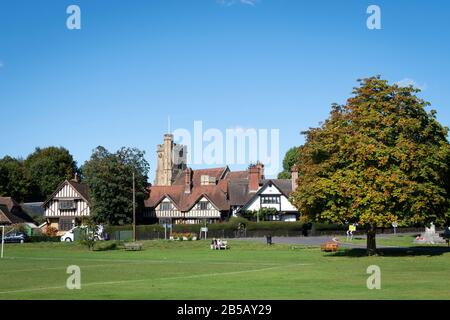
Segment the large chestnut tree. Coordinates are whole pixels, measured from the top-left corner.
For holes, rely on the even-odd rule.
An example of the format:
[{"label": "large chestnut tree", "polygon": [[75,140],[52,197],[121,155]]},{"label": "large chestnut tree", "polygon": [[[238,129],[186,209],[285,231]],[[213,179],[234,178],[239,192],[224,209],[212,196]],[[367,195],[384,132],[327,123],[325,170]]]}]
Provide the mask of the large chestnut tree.
[{"label": "large chestnut tree", "polygon": [[329,118],[318,128],[312,128],[305,132],[306,140],[299,153],[299,172],[298,187],[293,195],[293,200],[301,212],[313,220],[340,224],[357,223],[367,231],[367,251],[369,255],[376,254],[376,227],[389,226],[396,221],[400,226],[421,225],[431,222],[442,224],[448,223],[450,203],[449,198],[449,180],[450,148],[447,139],[448,129],[437,121],[435,111],[425,110],[430,104],[416,95],[421,90],[411,87],[400,87],[395,84],[391,85],[378,76],[359,80],[360,86],[353,89],[353,96],[348,99],[345,105],[333,105]]}]

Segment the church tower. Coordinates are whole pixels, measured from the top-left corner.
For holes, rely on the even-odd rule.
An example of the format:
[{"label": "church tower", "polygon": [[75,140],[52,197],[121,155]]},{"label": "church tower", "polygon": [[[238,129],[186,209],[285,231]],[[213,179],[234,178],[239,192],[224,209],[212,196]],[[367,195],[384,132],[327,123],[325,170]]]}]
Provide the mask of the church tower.
[{"label": "church tower", "polygon": [[180,173],[182,173],[186,168],[187,150],[186,146],[182,145],[175,144],[173,141],[173,134],[164,134],[164,143],[157,146],[157,166],[155,180],[155,185],[168,186],[172,185],[172,184]]}]

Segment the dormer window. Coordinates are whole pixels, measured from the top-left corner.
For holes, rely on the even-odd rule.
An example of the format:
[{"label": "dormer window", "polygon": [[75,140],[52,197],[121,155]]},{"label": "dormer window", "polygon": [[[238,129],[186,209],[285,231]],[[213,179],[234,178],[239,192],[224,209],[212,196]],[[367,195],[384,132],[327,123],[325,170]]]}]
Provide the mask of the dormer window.
[{"label": "dormer window", "polygon": [[198,204],[197,209],[200,210],[209,210],[210,208],[210,203],[207,201],[200,201]]},{"label": "dormer window", "polygon": [[169,202],[162,202],[160,205],[160,210],[163,211],[168,211],[172,210],[172,204]]},{"label": "dormer window", "polygon": [[59,210],[72,210],[76,209],[76,205],[75,200],[58,200]]},{"label": "dormer window", "polygon": [[206,175],[201,175],[200,180],[201,185],[204,186],[210,185],[214,185],[216,184],[216,180],[215,177],[213,177]]},{"label": "dormer window", "polygon": [[279,204],[281,200],[280,196],[261,196],[261,202],[264,204]]}]

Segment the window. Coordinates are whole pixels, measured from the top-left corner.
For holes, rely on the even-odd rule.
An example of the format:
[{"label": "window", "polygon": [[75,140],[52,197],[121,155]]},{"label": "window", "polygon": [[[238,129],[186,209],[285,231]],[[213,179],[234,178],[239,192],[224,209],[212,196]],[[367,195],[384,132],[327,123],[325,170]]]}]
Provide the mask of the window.
[{"label": "window", "polygon": [[75,226],[73,218],[60,218],[59,221],[59,230],[62,231],[67,231],[71,229]]},{"label": "window", "polygon": [[200,201],[198,205],[198,209],[201,210],[208,210],[209,208],[209,202],[207,201]]},{"label": "window", "polygon": [[76,205],[74,200],[59,200],[59,210],[71,210],[76,209]]},{"label": "window", "polygon": [[160,210],[163,211],[168,211],[172,210],[172,204],[169,202],[162,202],[160,206]]},{"label": "window", "polygon": [[207,175],[201,175],[201,185],[208,185],[209,183],[209,176]]},{"label": "window", "polygon": [[261,196],[261,202],[264,204],[279,204],[281,199],[280,200],[280,196]]}]

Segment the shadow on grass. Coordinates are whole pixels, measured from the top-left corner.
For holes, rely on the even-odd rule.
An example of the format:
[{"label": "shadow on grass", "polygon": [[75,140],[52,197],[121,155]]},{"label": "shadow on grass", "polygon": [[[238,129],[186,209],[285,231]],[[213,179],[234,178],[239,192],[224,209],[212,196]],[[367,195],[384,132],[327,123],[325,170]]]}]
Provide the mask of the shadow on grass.
[{"label": "shadow on grass", "polygon": [[[387,248],[383,248],[377,249],[377,256],[393,257],[416,256],[436,256],[441,255],[445,253],[450,253],[450,248],[446,246],[423,247],[419,246],[412,247],[405,247]],[[360,257],[367,256],[367,252],[365,248],[352,248],[350,249],[343,249],[338,251],[334,253],[327,254],[324,256],[331,257]]]}]

